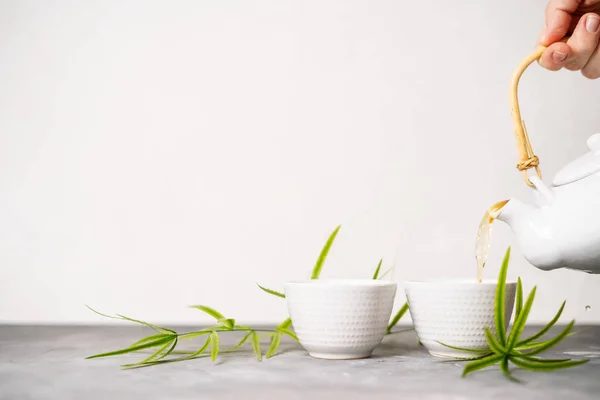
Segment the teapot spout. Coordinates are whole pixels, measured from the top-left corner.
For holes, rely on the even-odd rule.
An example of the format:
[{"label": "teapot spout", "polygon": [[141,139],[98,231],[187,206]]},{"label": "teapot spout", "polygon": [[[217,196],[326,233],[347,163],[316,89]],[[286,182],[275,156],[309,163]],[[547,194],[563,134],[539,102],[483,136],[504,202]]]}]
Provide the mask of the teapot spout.
[{"label": "teapot spout", "polygon": [[543,270],[551,270],[563,267],[559,250],[553,240],[552,230],[545,214],[542,209],[523,203],[516,199],[511,199],[498,212],[496,216],[498,220],[506,223],[514,233],[522,253],[529,262],[536,267]]},{"label": "teapot spout", "polygon": [[509,199],[504,206],[497,211],[495,216],[493,215],[497,220],[504,222],[512,228],[514,229],[513,225],[517,224],[524,221],[535,211],[535,207],[523,203],[517,199]]}]

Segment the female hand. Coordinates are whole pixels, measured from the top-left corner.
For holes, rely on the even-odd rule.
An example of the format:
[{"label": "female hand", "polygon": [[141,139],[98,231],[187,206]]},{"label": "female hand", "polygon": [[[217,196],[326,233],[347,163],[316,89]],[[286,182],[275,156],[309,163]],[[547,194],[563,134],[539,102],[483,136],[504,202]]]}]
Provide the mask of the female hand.
[{"label": "female hand", "polygon": [[[548,47],[540,59],[540,65],[554,72],[563,68],[574,71],[580,70],[583,75],[590,79],[600,78],[600,0],[551,0],[546,9],[546,22],[537,44]],[[566,42],[560,40],[569,34],[570,36]]]}]

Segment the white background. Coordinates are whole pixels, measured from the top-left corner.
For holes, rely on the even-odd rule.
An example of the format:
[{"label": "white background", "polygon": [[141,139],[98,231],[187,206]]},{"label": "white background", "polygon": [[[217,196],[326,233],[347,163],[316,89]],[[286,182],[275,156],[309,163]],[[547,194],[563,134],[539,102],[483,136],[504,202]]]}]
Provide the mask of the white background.
[{"label": "white background", "polygon": [[[8,1],[0,0],[0,321],[14,323],[106,323],[83,306],[164,323],[208,323],[206,316],[186,306],[205,303],[242,322],[277,322],[286,317],[285,302],[260,292],[255,281],[281,290],[283,281],[307,277],[328,234],[339,224],[343,225],[322,277],[370,277],[380,256],[396,281],[442,277],[475,277],[474,237],[483,212],[492,203],[512,196],[528,200],[530,193],[515,166],[518,160],[510,116],[507,87],[514,68],[532,51],[543,20],[545,1],[321,1],[242,0],[230,1]],[[600,130],[600,83],[567,71],[551,73],[534,64],[523,77],[520,98],[531,139],[548,182],[560,167],[586,150],[585,138]],[[569,271],[538,272],[515,247],[509,277],[522,276],[527,289],[539,285],[531,320],[549,320],[564,299],[569,300],[562,321],[600,322],[600,277]],[[509,228],[498,223],[486,276],[494,279],[505,248],[514,242]]]}]

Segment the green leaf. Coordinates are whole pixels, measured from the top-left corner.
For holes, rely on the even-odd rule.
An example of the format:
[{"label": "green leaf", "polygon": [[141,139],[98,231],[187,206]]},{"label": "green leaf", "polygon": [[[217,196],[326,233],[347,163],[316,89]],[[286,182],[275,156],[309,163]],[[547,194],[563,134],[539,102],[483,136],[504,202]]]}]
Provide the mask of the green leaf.
[{"label": "green leaf", "polygon": [[210,338],[211,342],[211,359],[214,363],[218,355],[220,342],[218,333],[214,330],[211,334]]},{"label": "green leaf", "polygon": [[571,359],[544,359],[536,357],[532,357],[527,355],[521,354],[517,355],[512,355],[527,361],[539,362],[544,363],[551,363],[564,362],[571,361]]},{"label": "green leaf", "polygon": [[495,313],[495,323],[498,340],[502,346],[506,346],[506,328],[505,313],[506,281],[508,266],[509,265],[511,248],[509,247],[506,252],[504,257],[498,279],[495,298],[495,305],[494,309]]},{"label": "green leaf", "polygon": [[173,334],[177,334],[174,330],[160,326],[152,324],[139,320],[128,317],[123,315],[117,314],[116,314],[118,318],[132,322],[138,323],[153,329],[157,331],[158,332],[167,332]]},{"label": "green leaf", "polygon": [[166,336],[166,337],[158,339],[148,342],[141,344],[110,352],[103,353],[90,356],[85,358],[90,359],[111,356],[129,353],[134,352],[145,349],[159,346],[163,345],[167,342],[169,342],[172,340],[170,336]]},{"label": "green leaf", "polygon": [[497,354],[504,354],[504,356],[507,352],[505,348],[499,343],[492,333],[488,328],[485,328],[485,334],[486,338],[491,350],[495,352]]},{"label": "green leaf", "polygon": [[179,335],[180,340],[181,339],[187,339],[211,334],[213,330],[220,328],[222,326],[211,326],[213,327],[206,328],[202,330],[194,332],[191,332]]},{"label": "green leaf", "polygon": [[225,353],[232,352],[238,349],[249,339],[252,334],[252,331],[250,331],[243,337],[237,345],[227,350],[223,351]]},{"label": "green leaf", "polygon": [[277,327],[276,330],[277,331],[290,337],[296,341],[298,342],[299,340],[296,334],[288,329]]},{"label": "green leaf", "polygon": [[387,327],[386,332],[386,333],[390,334],[392,328],[395,327],[400,320],[409,309],[409,307],[408,302],[405,302],[405,303],[392,319],[392,320]]},{"label": "green leaf", "polygon": [[525,360],[519,357],[511,356],[509,360],[516,365],[522,368],[535,371],[549,371],[561,369],[569,368],[584,364],[590,360],[575,360],[555,362],[545,362],[533,361]]},{"label": "green leaf", "polygon": [[200,310],[211,316],[217,320],[218,321],[222,319],[225,319],[224,315],[223,315],[217,311],[209,307],[201,305],[193,305],[195,306],[190,306],[191,308],[195,308]]},{"label": "green leaf", "polygon": [[377,281],[379,274],[382,263],[383,260],[381,258],[377,266],[372,279]]},{"label": "green leaf", "polygon": [[275,332],[272,337],[270,345],[267,351],[266,356],[267,359],[273,356],[277,350],[280,344],[281,340],[281,333],[279,332]]},{"label": "green leaf", "polygon": [[143,338],[132,344],[128,347],[131,347],[150,342],[151,341],[162,338],[171,336],[170,334],[160,333],[152,335]]},{"label": "green leaf", "polygon": [[[490,355],[494,355],[493,351],[490,350],[492,349],[472,349],[449,345],[439,341],[436,342],[440,344],[451,349],[452,349],[460,351],[473,353],[473,354],[478,356],[476,356],[472,358],[466,358],[469,359],[481,359]],[[465,358],[461,358],[459,359],[463,359]],[[421,344],[420,341],[419,344]]]},{"label": "green leaf", "polygon": [[171,329],[166,328],[152,324],[142,321],[131,318],[118,314],[115,316],[111,316],[100,312],[94,309],[87,305],[86,307],[93,312],[101,316],[113,319],[117,319],[124,320],[137,323],[148,327],[160,333],[164,333],[166,332],[175,334],[176,332]]},{"label": "green leaf", "polygon": [[266,288],[257,283],[256,283],[258,287],[267,293],[278,297],[285,298],[285,294],[271,289]]},{"label": "green leaf", "polygon": [[234,329],[241,330],[252,331],[253,329],[247,326],[241,325],[234,325]]},{"label": "green leaf", "polygon": [[288,329],[291,327],[292,323],[292,322],[291,318],[288,318],[280,324],[277,328]]},{"label": "green leaf", "polygon": [[567,301],[563,301],[561,306],[557,313],[552,320],[537,333],[534,335],[518,343],[516,347],[520,347],[534,341],[539,338],[546,334],[554,325],[559,319],[563,311]]},{"label": "green leaf", "polygon": [[211,342],[212,338],[212,333],[211,336],[208,337],[203,345],[197,351],[193,353],[189,356],[182,359],[191,359],[196,357],[202,354],[208,347]]},{"label": "green leaf", "polygon": [[509,359],[506,355],[500,362],[500,368],[506,378],[513,382],[520,383],[520,381],[512,376],[509,369],[509,362],[508,364]]},{"label": "green leaf", "polygon": [[167,356],[173,351],[177,344],[177,337],[174,337],[172,341],[167,343],[153,354],[144,360],[139,363],[141,364],[146,363],[154,360],[158,360],[162,359]]},{"label": "green leaf", "polygon": [[191,357],[177,358],[163,359],[142,364],[138,363],[134,364],[127,364],[120,366],[124,369],[134,369],[147,367],[176,362],[186,361],[199,358],[207,357],[207,355],[197,355],[199,356]]},{"label": "green leaf", "polygon": [[260,346],[260,341],[258,335],[255,331],[252,332],[251,341],[252,345],[255,355],[259,362],[262,361],[262,356]]},{"label": "green leaf", "polygon": [[235,324],[235,320],[233,319],[227,319],[223,318],[218,320],[219,324],[224,327],[228,330],[232,330],[234,328]]},{"label": "green leaf", "polygon": [[311,275],[311,279],[319,279],[322,269],[323,265],[331,247],[342,225],[338,225],[336,229],[332,232],[327,241],[322,249],[317,261],[314,267]]},{"label": "green leaf", "polygon": [[558,334],[555,338],[549,340],[541,343],[538,347],[526,354],[529,356],[532,356],[543,352],[549,349],[557,344],[561,341],[567,336],[574,325],[575,321],[574,320],[566,326],[562,332]]},{"label": "green leaf", "polygon": [[[524,345],[515,347],[514,350],[520,351],[527,350],[535,349],[547,343],[547,341],[543,341],[541,342],[533,342],[525,344]],[[569,334],[565,337],[568,337],[576,334],[578,332],[569,332]]]},{"label": "green leaf", "polygon": [[[195,359],[201,357],[203,353],[211,342],[210,337],[208,337],[203,346],[195,352],[185,352],[189,356],[173,358],[166,360],[163,359],[146,362],[142,362],[133,364],[126,364],[122,366],[124,369],[128,369],[137,368],[168,363],[174,362],[185,361]],[[172,353],[180,354],[184,352],[177,352],[173,351]]]},{"label": "green leaf", "polygon": [[508,338],[506,347],[509,351],[514,347],[518,340],[525,326],[526,321],[530,312],[535,296],[537,288],[534,286],[528,297],[518,318],[514,323],[511,331]]},{"label": "green leaf", "polygon": [[516,300],[515,311],[515,321],[517,320],[522,309],[523,305],[523,293],[522,282],[520,277],[518,277],[517,288]]},{"label": "green leaf", "polygon": [[493,355],[474,361],[468,363],[463,370],[462,377],[463,377],[475,371],[483,369],[493,365],[497,363],[504,358],[504,355]]}]

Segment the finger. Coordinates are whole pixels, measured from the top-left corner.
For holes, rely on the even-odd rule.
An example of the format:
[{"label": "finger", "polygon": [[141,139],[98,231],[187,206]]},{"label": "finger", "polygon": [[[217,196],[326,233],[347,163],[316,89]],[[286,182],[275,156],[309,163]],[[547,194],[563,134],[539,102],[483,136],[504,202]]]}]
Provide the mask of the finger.
[{"label": "finger", "polygon": [[583,67],[582,71],[582,75],[589,79],[595,79],[600,78],[600,44],[594,52],[588,61],[588,63]]},{"label": "finger", "polygon": [[551,0],[546,9],[546,20],[545,33],[539,43],[544,46],[548,46],[553,43],[563,38],[567,33],[571,23],[572,18],[572,14],[576,11],[582,0]]},{"label": "finger", "polygon": [[557,71],[564,67],[565,64],[571,53],[570,47],[566,44],[562,42],[558,42],[551,45],[546,49],[540,58],[539,62],[541,66],[552,71]]},{"label": "finger", "polygon": [[571,49],[571,53],[566,62],[565,67],[570,70],[574,71],[582,69],[588,62],[590,58],[596,49],[600,40],[600,16],[594,13],[590,13],[583,16],[572,35],[568,40],[567,44]]}]

